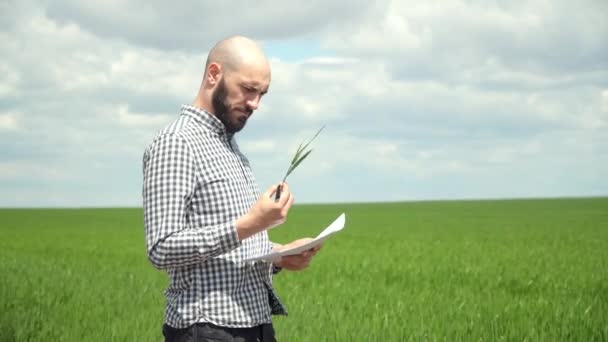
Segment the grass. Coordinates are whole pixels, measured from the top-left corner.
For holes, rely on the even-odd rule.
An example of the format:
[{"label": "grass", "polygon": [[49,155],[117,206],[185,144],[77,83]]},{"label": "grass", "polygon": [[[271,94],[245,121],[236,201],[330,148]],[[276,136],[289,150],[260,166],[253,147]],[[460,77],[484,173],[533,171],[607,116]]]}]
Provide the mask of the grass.
[{"label": "grass", "polygon": [[[406,340],[469,341],[533,340],[608,341],[608,198],[580,199],[421,202],[366,204],[304,205],[294,207],[286,224],[269,232],[275,242],[285,242],[304,236],[314,236],[343,211],[347,214],[347,228],[327,242],[308,270],[296,273],[284,272],[275,277],[275,285],[291,315],[274,320],[279,341],[402,341]],[[164,306],[163,291],[167,283],[166,276],[152,267],[146,260],[141,209],[3,209],[0,215],[0,341],[160,341]]]}]

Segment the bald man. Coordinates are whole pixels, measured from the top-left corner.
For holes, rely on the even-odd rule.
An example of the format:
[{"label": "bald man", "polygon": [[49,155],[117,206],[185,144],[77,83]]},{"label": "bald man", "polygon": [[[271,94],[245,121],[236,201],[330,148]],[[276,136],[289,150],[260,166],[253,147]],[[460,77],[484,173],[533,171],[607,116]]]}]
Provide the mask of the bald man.
[{"label": "bald man", "polygon": [[203,81],[192,104],[182,106],[181,115],[155,137],[144,153],[143,167],[144,171],[143,193],[144,217],[148,258],[155,267],[167,271],[169,278],[169,285],[165,292],[166,307],[163,331],[166,341],[275,341],[271,314],[287,314],[272,286],[272,275],[283,269],[295,271],[305,269],[318,249],[311,250],[270,263],[263,261],[250,262],[245,259],[279,249],[305,244],[309,239],[301,239],[284,246],[270,242],[267,230],[285,221],[294,199],[287,184],[283,184],[283,191],[278,201],[273,200],[278,185],[272,185],[261,195],[247,159],[239,150],[234,135],[242,129],[268,91],[271,75],[268,61],[256,43],[248,38],[237,36],[219,42],[209,51]]}]

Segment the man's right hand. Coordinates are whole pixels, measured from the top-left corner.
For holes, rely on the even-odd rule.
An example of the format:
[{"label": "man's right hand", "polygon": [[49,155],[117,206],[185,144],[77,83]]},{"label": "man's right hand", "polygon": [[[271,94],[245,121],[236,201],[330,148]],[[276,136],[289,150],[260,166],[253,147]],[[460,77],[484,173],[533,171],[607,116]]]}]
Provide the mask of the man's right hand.
[{"label": "man's right hand", "polygon": [[257,201],[252,207],[247,214],[236,220],[236,227],[240,241],[252,235],[280,224],[284,223],[287,217],[289,211],[294,201],[294,196],[290,193],[287,183],[282,183],[282,190],[280,198],[276,203],[273,199],[279,185],[272,185]]}]

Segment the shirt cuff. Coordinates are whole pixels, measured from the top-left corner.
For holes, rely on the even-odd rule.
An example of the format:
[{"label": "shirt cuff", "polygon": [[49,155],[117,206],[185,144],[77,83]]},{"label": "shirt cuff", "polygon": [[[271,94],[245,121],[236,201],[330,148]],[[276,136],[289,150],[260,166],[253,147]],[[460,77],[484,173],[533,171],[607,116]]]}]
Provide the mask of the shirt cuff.
[{"label": "shirt cuff", "polygon": [[242,243],[241,242],[238,237],[238,233],[236,227],[236,220],[226,223],[224,228],[221,232],[220,241],[221,247],[224,253],[231,251],[236,248],[240,247]]},{"label": "shirt cuff", "polygon": [[273,275],[278,273],[282,271],[282,268],[277,266],[273,263],[272,264],[272,273]]}]

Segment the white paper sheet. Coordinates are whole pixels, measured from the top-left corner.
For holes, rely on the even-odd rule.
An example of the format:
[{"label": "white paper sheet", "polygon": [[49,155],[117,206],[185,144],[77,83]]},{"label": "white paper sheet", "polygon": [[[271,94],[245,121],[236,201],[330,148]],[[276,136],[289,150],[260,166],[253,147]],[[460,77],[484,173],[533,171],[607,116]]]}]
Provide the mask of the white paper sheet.
[{"label": "white paper sheet", "polygon": [[247,261],[255,261],[262,260],[273,261],[278,259],[283,256],[299,254],[304,251],[308,250],[318,245],[328,238],[332,235],[342,230],[345,224],[345,214],[343,213],[325,229],[315,238],[309,242],[303,245],[279,252],[273,251],[265,255],[258,256],[244,260]]}]

